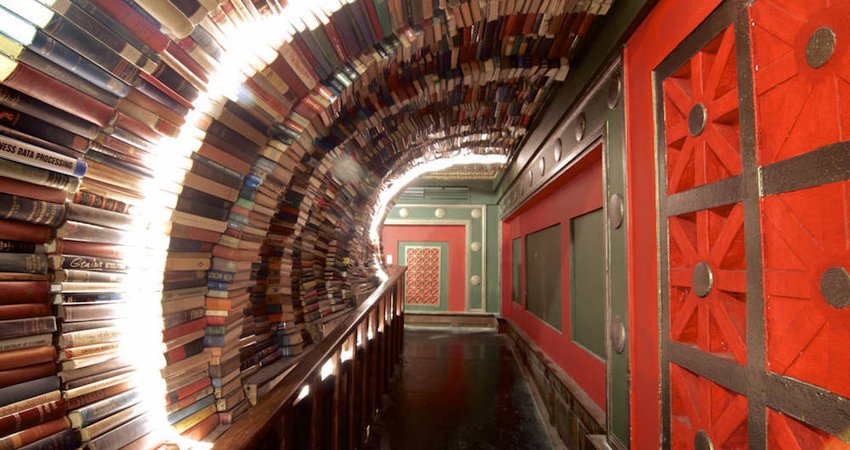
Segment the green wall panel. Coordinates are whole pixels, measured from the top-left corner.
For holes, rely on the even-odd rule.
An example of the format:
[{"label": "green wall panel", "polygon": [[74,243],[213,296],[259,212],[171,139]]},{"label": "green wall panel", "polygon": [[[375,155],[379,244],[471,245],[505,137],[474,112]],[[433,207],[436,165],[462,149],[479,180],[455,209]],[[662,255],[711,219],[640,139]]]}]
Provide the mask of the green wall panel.
[{"label": "green wall panel", "polygon": [[604,234],[603,211],[599,209],[571,219],[571,278],[572,336],[573,340],[601,358],[605,358],[605,290],[604,267]]}]

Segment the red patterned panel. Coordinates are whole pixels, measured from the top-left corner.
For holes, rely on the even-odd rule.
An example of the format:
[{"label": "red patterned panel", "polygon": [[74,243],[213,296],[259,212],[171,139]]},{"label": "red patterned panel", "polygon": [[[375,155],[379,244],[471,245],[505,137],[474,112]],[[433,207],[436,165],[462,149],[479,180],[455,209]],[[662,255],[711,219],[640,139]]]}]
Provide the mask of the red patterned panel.
[{"label": "red patterned panel", "polygon": [[832,268],[850,270],[850,181],[763,198],[762,214],[766,328],[767,332],[767,357],[769,370],[820,386],[850,398],[850,320],[850,307],[839,308],[829,303],[822,293],[821,285],[825,275]]},{"label": "red patterned panel", "polygon": [[[738,204],[669,218],[670,271],[669,278],[670,339],[680,342],[694,344],[704,351],[729,356],[742,365],[746,362],[746,290],[745,257],[743,229],[743,205]],[[704,297],[700,297],[699,289],[694,289],[694,278],[699,265],[710,268],[712,279],[711,288]]]},{"label": "red patterned panel", "polygon": [[811,427],[790,417],[772,410],[768,410],[768,448],[772,450],[850,450],[850,444],[842,441],[838,438],[826,432]]},{"label": "red patterned panel", "polygon": [[707,434],[713,444],[713,448],[727,450],[747,448],[747,415],[748,405],[746,397],[737,394],[674,364],[671,364],[670,377],[671,411],[671,437],[673,449],[693,450],[696,433],[701,431]]},{"label": "red patterned panel", "polygon": [[[801,154],[835,142],[850,139],[850,41],[850,3],[846,0],[758,0],[750,10],[753,27],[752,35],[754,74],[756,96],[759,162],[765,165]],[[817,30],[824,27],[829,28],[835,39],[834,51],[824,64],[810,65],[806,55],[808,45]]]},{"label": "red patterned panel", "polygon": [[[721,180],[741,173],[738,109],[738,96],[734,29],[730,27],[719,35],[663,82],[665,114],[665,124],[667,168],[667,194],[682,192],[697,186]],[[697,133],[689,129],[689,117],[699,105],[704,106],[706,119],[701,132]]]},{"label": "red patterned panel", "polygon": [[405,287],[406,303],[414,305],[433,306],[440,306],[440,278],[441,262],[440,247],[421,247],[407,246],[406,251],[406,263],[408,268],[405,278]]}]

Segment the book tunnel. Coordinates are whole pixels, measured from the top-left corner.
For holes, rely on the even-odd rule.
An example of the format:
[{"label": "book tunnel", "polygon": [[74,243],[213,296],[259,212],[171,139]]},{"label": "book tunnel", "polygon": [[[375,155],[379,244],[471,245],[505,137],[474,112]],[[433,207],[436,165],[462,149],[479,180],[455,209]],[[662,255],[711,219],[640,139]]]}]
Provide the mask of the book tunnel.
[{"label": "book tunnel", "polygon": [[850,2],[839,0],[0,0],[0,450],[235,449],[357,450],[502,449],[727,449],[850,450]]}]

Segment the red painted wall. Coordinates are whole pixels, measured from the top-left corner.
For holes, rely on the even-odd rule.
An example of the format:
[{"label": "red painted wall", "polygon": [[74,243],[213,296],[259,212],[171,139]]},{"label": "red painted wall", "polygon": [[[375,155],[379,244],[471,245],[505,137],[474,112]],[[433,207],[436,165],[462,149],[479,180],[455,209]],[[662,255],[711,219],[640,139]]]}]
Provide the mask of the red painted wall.
[{"label": "red painted wall", "polygon": [[466,312],[466,292],[465,288],[466,268],[466,231],[463,225],[431,225],[427,226],[413,225],[384,225],[382,232],[382,242],[385,256],[392,255],[394,265],[399,262],[398,247],[399,241],[433,242],[448,242],[448,250],[447,260],[448,268],[448,278],[447,282],[448,290],[447,303],[449,312]]},{"label": "red painted wall", "polygon": [[[606,373],[604,361],[573,342],[571,337],[570,270],[570,219],[602,207],[603,201],[603,189],[601,151],[597,148],[543,191],[503,222],[502,305],[502,315],[512,320],[532,338],[548,356],[576,381],[598,406],[604,410],[606,406]],[[512,240],[551,226],[560,223],[561,237],[561,261],[562,331],[557,331],[533,314],[525,310],[524,306],[513,303],[511,298],[512,288]],[[523,305],[525,297],[523,288]]]},{"label": "red painted wall", "polygon": [[629,228],[628,244],[629,268],[630,355],[631,391],[631,447],[637,449],[660,449],[660,426],[658,306],[658,270],[657,265],[655,131],[653,112],[652,72],[679,43],[720,4],[720,0],[685,1],[677,0],[661,0],[629,40],[624,56],[627,129],[628,214]]}]

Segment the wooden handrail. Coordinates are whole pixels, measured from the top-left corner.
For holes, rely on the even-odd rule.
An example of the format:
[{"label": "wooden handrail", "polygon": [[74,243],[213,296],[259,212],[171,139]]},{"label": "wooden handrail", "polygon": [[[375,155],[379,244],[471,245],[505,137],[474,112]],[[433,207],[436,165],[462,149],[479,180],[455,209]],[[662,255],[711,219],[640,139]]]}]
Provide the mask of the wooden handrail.
[{"label": "wooden handrail", "polygon": [[[384,282],[328,335],[311,349],[269,394],[258,400],[258,404],[248,410],[245,414],[214,442],[214,449],[243,449],[254,448],[270,432],[280,419],[287,405],[292,405],[303,388],[319,379],[323,365],[342,351],[343,346],[379,306],[387,303],[386,296],[394,294],[399,297],[404,289],[399,289],[398,283],[406,271],[405,267],[391,266],[389,273],[389,278]],[[397,308],[401,311],[403,302],[393,297],[392,301],[397,301]],[[362,340],[367,340],[365,335]]]}]

